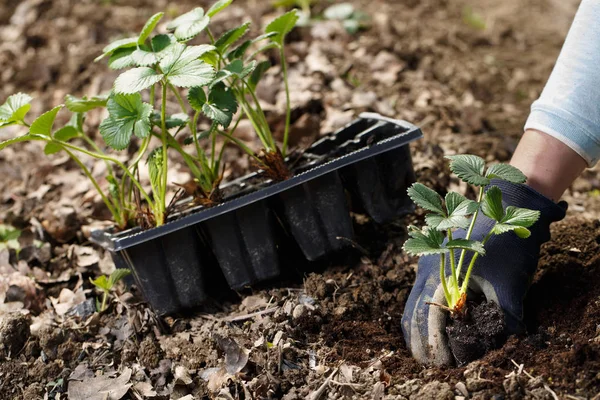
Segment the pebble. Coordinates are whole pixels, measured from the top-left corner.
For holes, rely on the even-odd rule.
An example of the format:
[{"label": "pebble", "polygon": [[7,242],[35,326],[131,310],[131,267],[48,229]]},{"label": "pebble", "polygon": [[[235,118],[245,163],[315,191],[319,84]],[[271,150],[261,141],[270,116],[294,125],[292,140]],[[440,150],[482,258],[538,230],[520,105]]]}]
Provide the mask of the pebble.
[{"label": "pebble", "polygon": [[306,312],[306,308],[304,305],[300,304],[298,304],[293,310],[293,311],[292,315],[294,319],[297,319],[303,316]]}]

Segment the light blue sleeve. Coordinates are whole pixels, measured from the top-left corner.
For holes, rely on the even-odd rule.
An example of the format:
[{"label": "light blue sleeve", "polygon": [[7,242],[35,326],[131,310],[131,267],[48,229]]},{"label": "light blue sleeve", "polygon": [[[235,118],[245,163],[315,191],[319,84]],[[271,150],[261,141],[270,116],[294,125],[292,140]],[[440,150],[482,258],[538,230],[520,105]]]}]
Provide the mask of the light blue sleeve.
[{"label": "light blue sleeve", "polygon": [[552,73],[539,99],[533,103],[525,128],[539,130],[556,138],[574,150],[588,162],[589,166],[594,166],[600,157],[600,0],[583,0],[579,8]]}]

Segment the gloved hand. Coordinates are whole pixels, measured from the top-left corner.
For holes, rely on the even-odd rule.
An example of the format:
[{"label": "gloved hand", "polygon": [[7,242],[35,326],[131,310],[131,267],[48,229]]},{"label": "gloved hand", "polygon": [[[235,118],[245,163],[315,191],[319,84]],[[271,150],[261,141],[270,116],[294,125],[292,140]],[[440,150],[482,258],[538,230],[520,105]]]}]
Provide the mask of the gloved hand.
[{"label": "gloved hand", "polygon": [[[493,179],[492,184],[500,188],[503,195],[503,206],[513,206],[537,210],[541,213],[539,220],[530,228],[531,236],[526,239],[519,238],[512,232],[492,236],[485,245],[486,255],[478,258],[475,264],[469,284],[469,289],[477,293],[482,293],[486,299],[494,301],[503,309],[509,334],[523,333],[525,329],[523,322],[523,302],[537,266],[541,245],[550,239],[549,225],[564,218],[566,211],[566,202],[557,204],[537,192],[528,186]],[[419,262],[416,280],[405,307],[402,319],[402,329],[407,346],[415,359],[424,364],[451,365],[453,358],[448,346],[445,328],[448,313],[439,307],[428,305],[427,302],[445,304],[443,292],[439,277],[439,256],[422,256]],[[492,227],[494,222],[480,212],[471,239],[482,240]],[[454,234],[454,238],[464,238],[467,232],[460,230]],[[470,261],[471,253],[467,252],[466,261]],[[458,258],[460,251],[456,251],[454,256]],[[446,268],[448,276],[451,269]]]}]

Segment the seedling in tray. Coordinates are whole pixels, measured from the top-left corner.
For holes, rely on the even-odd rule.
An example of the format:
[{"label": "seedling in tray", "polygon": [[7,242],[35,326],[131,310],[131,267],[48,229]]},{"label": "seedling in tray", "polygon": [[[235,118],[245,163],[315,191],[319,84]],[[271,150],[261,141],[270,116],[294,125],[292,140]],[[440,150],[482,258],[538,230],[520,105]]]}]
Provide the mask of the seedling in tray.
[{"label": "seedling in tray", "polygon": [[[492,236],[513,232],[519,237],[525,239],[531,235],[528,229],[538,220],[540,212],[512,206],[503,208],[501,190],[496,186],[489,186],[492,179],[500,179],[515,183],[524,183],[527,179],[519,169],[506,164],[496,164],[486,169],[484,159],[471,155],[447,156],[450,161],[450,168],[463,182],[475,186],[478,191],[477,201],[471,200],[456,192],[449,192],[444,199],[434,191],[421,184],[416,183],[408,189],[408,194],[417,205],[431,212],[426,217],[426,225],[421,230],[413,226],[409,227],[409,237],[404,246],[405,251],[413,255],[440,255],[439,274],[447,305],[434,304],[447,310],[455,317],[461,317],[466,311],[466,300],[470,277],[477,259],[485,254],[485,245]],[[494,221],[492,228],[481,241],[471,239],[474,226],[481,212]],[[462,238],[453,238],[455,229],[466,229],[466,236]],[[463,269],[468,251],[473,253],[463,277]],[[447,277],[446,266],[447,259],[450,265],[450,273]],[[446,232],[446,241],[442,232]],[[460,252],[457,261],[456,252]]]},{"label": "seedling in tray", "polygon": [[[21,125],[28,128],[27,134],[0,142],[0,150],[12,144],[28,141],[46,141],[45,154],[65,152],[82,170],[97,190],[113,217],[117,228],[122,230],[136,225],[147,228],[164,224],[177,196],[168,203],[168,151],[172,149],[181,155],[193,177],[196,185],[193,191],[198,204],[211,205],[223,200],[219,188],[223,173],[222,157],[227,143],[232,142],[244,150],[272,179],[283,180],[291,176],[284,161],[290,122],[289,91],[283,41],[298,20],[295,12],[284,14],[267,26],[265,35],[244,42],[232,50],[232,46],[249,31],[249,22],[226,32],[216,40],[209,27],[210,19],[231,4],[233,0],[220,0],[205,13],[202,8],[196,8],[167,24],[167,33],[151,35],[164,15],[159,12],[150,18],[137,36],[118,40],[107,46],[97,60],[107,57],[111,69],[131,68],[117,77],[110,95],[91,99],[66,96],[65,105],[60,105],[44,113],[29,124],[25,118],[30,108],[31,96],[21,93],[10,96],[0,108],[0,126]],[[279,50],[287,98],[285,133],[282,149],[277,146],[255,92],[256,86],[270,65],[267,60],[260,63],[253,59],[260,53],[273,48]],[[109,115],[99,126],[100,133],[109,150],[127,150],[134,135],[141,140],[139,148],[128,162],[123,162],[109,152],[105,152],[83,129],[86,112],[105,107]],[[243,115],[248,116],[265,150],[257,155],[235,136],[235,131]],[[106,162],[108,189],[104,190],[81,155],[89,156]],[[72,114],[70,121],[60,129],[52,129],[57,115],[65,106]],[[152,191],[146,191],[139,179],[139,170],[146,160]],[[174,96],[182,112],[167,116],[167,96]],[[201,113],[211,120],[210,128],[202,132],[197,131]],[[188,45],[189,41],[204,32],[211,44]],[[218,150],[216,144],[218,134],[224,138],[225,144]],[[247,50],[259,47],[252,55],[246,56]],[[177,136],[183,132],[188,135],[181,142]],[[152,149],[152,137],[160,143]],[[235,115],[239,115],[233,127],[229,128]],[[186,145],[193,145],[193,151],[186,150]],[[187,88],[187,102],[182,91]]]}]

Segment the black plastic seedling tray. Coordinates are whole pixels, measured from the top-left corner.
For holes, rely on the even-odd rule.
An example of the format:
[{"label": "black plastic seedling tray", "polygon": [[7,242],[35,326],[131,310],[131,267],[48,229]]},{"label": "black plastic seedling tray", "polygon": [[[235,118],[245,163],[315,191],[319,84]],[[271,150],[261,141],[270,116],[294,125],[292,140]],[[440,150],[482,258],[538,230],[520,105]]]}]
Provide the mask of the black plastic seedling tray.
[{"label": "black plastic seedling tray", "polygon": [[279,183],[261,180],[261,172],[243,177],[224,186],[229,195],[223,203],[209,208],[197,207],[173,216],[165,225],[147,230],[134,229],[122,232],[92,231],[92,240],[110,251],[117,266],[131,269],[136,283],[157,313],[166,314],[198,306],[206,300],[208,291],[218,269],[231,289],[239,289],[277,277],[281,273],[280,250],[283,244],[295,243],[308,260],[315,260],[352,244],[353,228],[350,211],[365,212],[379,224],[413,211],[413,206],[405,191],[415,180],[408,143],[423,137],[420,129],[408,122],[390,119],[371,113],[364,113],[355,121],[338,131],[320,139],[304,152],[300,159],[295,161],[294,177]]}]

